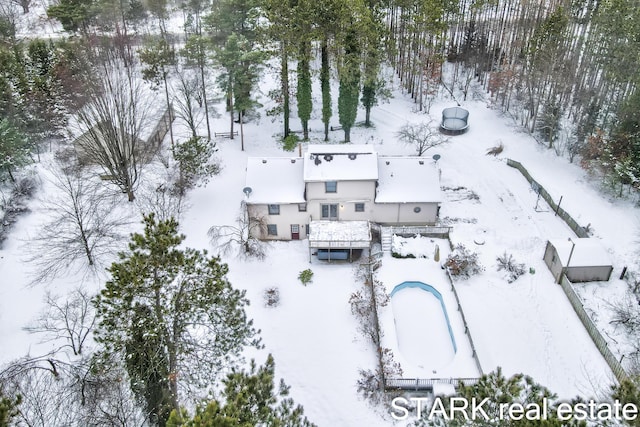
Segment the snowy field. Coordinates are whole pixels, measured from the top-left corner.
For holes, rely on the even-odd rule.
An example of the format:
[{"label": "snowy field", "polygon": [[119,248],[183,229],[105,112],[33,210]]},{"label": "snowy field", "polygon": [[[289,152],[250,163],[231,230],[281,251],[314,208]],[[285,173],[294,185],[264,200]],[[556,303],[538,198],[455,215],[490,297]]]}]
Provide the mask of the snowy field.
[{"label": "snowy field", "polygon": [[[503,161],[507,157],[521,162],[556,199],[563,195],[563,206],[582,225],[589,224],[615,261],[613,277],[617,277],[622,267],[635,261],[637,250],[637,210],[631,202],[609,199],[582,170],[545,149],[480,98],[462,104],[470,113],[470,129],[467,134],[451,138],[451,143],[426,153],[426,158],[439,153],[444,199],[440,215],[444,222],[453,227],[452,240],[478,252],[486,271],[473,279],[455,284],[485,373],[501,365],[506,375],[524,372],[565,399],[577,395],[589,398],[608,390],[612,374],[581,325],[560,287],[555,284],[542,259],[546,239],[573,237],[571,230],[542,202],[536,211],[536,196],[522,175]],[[268,351],[274,354],[277,372],[291,387],[292,398],[304,406],[307,416],[320,426],[381,426],[393,424],[383,409],[373,409],[356,394],[358,370],[375,368],[375,351],[357,332],[357,324],[350,312],[349,296],[361,286],[354,277],[352,264],[309,262],[306,241],[272,243],[265,261],[245,261],[228,256],[230,283],[247,291],[252,303],[248,312],[262,332],[265,351],[251,355],[263,362]],[[30,204],[31,213],[20,218],[0,253],[0,362],[4,363],[29,353],[33,356],[45,353],[52,344],[38,344],[38,339],[22,330],[40,311],[46,290],[64,295],[80,283],[81,277],[63,277],[45,286],[27,287],[34,267],[25,261],[31,237],[46,217],[41,202],[50,189],[43,178],[44,187]],[[190,208],[181,220],[186,246],[211,250],[206,232],[213,225],[232,224],[239,213],[247,156],[285,156],[275,139],[282,126],[261,112],[262,117],[244,125],[246,151],[241,152],[239,140],[218,140],[223,171],[205,187],[194,190],[189,197]],[[406,280],[418,280],[433,285],[443,294],[459,349],[452,363],[435,369],[440,377],[472,377],[478,375],[446,281],[430,249],[425,251],[426,259],[394,259],[386,254],[378,277],[389,290]],[[396,97],[372,110],[373,128],[353,128],[352,142],[372,144],[379,153],[389,155],[413,155],[413,148],[399,143],[394,135],[404,123],[427,121],[425,113],[415,111],[415,104],[390,83]],[[506,251],[533,270],[510,285],[496,269],[496,257]],[[380,317],[389,347],[396,345],[392,305]],[[264,307],[263,290],[277,285],[282,299],[278,307]],[[320,142],[323,133],[317,110],[310,124],[312,143]],[[405,377],[427,375],[419,364],[402,361]],[[298,273],[308,267],[314,271],[313,283],[304,288],[297,279]],[[608,301],[609,287],[589,287],[593,299]],[[432,116],[438,121],[442,109],[456,104],[447,98],[431,107]],[[212,131],[228,131],[228,117],[224,115],[212,121]],[[502,142],[506,149],[498,159],[485,154],[487,149]],[[261,88],[263,94],[274,86],[269,75]],[[136,207],[126,207],[134,223],[139,219]],[[102,283],[98,279],[84,285],[97,291]],[[332,144],[341,141],[342,132],[332,132]],[[260,102],[268,109],[271,101],[263,96]],[[445,245],[441,244],[441,261],[446,257]],[[334,86],[334,110],[337,105],[337,90]],[[43,176],[44,162],[36,168]],[[319,106],[318,89],[313,94]]]}]

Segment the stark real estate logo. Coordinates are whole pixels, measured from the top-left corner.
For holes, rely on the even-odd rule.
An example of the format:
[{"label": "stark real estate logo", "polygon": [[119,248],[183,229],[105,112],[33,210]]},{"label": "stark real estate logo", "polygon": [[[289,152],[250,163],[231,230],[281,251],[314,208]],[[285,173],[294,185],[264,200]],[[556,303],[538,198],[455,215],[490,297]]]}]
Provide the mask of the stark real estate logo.
[{"label": "stark real estate logo", "polygon": [[571,420],[586,421],[630,421],[638,419],[639,411],[637,405],[633,403],[622,403],[618,400],[600,403],[591,400],[586,402],[563,402],[552,408],[549,404],[547,398],[543,398],[541,403],[525,403],[515,402],[495,404],[488,398],[480,399],[459,397],[413,398],[395,397],[391,404],[391,416],[397,420],[406,420],[415,406],[415,417],[419,419],[425,416],[429,421],[439,417],[447,421],[453,419],[486,421],[507,420],[545,420],[551,417],[563,421]]}]

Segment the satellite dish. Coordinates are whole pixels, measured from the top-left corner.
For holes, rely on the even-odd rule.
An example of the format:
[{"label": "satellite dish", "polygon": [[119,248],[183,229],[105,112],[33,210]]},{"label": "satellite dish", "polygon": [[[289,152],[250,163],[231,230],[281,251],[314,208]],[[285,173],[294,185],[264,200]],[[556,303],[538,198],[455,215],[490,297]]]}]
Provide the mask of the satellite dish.
[{"label": "satellite dish", "polygon": [[242,190],[244,194],[248,197],[249,197],[252,192],[252,188],[250,187],[244,187],[246,188],[242,188],[244,189]]},{"label": "satellite dish", "polygon": [[433,160],[437,162],[441,157],[439,154],[434,154],[432,158],[433,158]]}]

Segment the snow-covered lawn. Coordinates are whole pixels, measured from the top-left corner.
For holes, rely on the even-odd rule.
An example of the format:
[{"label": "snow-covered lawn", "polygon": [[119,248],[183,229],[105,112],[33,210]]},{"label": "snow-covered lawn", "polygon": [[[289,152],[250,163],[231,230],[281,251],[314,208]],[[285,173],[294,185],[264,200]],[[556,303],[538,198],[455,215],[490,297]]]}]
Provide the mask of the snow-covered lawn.
[{"label": "snow-covered lawn", "polygon": [[[608,388],[613,376],[588,336],[563,293],[541,260],[547,239],[573,237],[571,230],[542,202],[536,211],[536,196],[520,173],[506,165],[505,157],[520,161],[553,196],[564,196],[562,205],[582,225],[589,224],[614,260],[614,277],[623,266],[635,262],[637,210],[630,202],[608,199],[582,170],[535,143],[481,99],[462,104],[470,113],[470,130],[464,135],[453,137],[450,144],[427,153],[426,158],[438,152],[444,196],[440,217],[453,228],[452,240],[478,252],[486,271],[477,277],[455,284],[485,373],[502,366],[506,375],[525,372],[566,399],[577,394],[589,397]],[[358,337],[356,321],[350,312],[349,296],[361,286],[348,263],[309,263],[307,241],[272,243],[265,261],[246,261],[230,256],[224,258],[230,265],[229,278],[233,285],[246,290],[252,302],[248,312],[262,332],[264,345],[275,357],[277,374],[292,386],[291,396],[304,406],[309,418],[320,426],[379,426],[391,424],[357,395],[356,386],[359,370],[375,368],[375,349],[362,337]],[[190,208],[181,220],[186,246],[212,249],[206,233],[211,225],[232,224],[239,212],[247,157],[286,155],[272,137],[280,131],[281,124],[265,116],[244,126],[246,152],[241,152],[239,140],[218,140],[224,170],[205,187],[194,190],[189,197]],[[31,202],[32,212],[20,219],[0,253],[0,363],[29,353],[40,354],[48,347],[36,346],[36,339],[21,329],[41,311],[45,287],[26,288],[31,266],[24,261],[29,236],[46,217],[38,200]],[[395,259],[386,254],[378,276],[389,291],[407,279],[431,284],[442,293],[459,350],[451,363],[433,368],[411,362],[397,346],[393,303],[380,313],[386,347],[394,348],[407,377],[472,377],[478,375],[450,287],[429,246],[421,259]],[[380,154],[412,155],[412,147],[398,143],[395,134],[403,123],[425,121],[425,113],[415,112],[413,102],[396,90],[394,99],[372,110],[373,129],[357,127],[351,132],[354,143],[371,143]],[[533,270],[510,285],[496,269],[496,257],[506,251]],[[265,307],[262,298],[266,288],[278,286],[281,300],[279,307]],[[77,278],[67,277],[47,286],[62,294],[78,284]],[[314,271],[313,283],[304,288],[297,279],[298,273],[308,267]],[[322,135],[318,111],[310,124],[312,140],[318,142]],[[590,295],[605,302],[610,298],[608,286],[591,287]],[[223,116],[212,121],[214,131],[228,131],[228,116]],[[484,152],[501,141],[505,148],[500,158],[489,157]],[[438,119],[442,107],[454,105],[449,99],[432,106],[432,115]],[[447,243],[440,245],[441,263],[449,252]],[[263,363],[266,352],[249,354]],[[332,132],[332,143],[340,142],[342,133]],[[100,281],[89,283],[91,289],[99,289]],[[274,84],[267,80],[264,92]],[[268,109],[270,101],[263,98],[262,102]]]}]

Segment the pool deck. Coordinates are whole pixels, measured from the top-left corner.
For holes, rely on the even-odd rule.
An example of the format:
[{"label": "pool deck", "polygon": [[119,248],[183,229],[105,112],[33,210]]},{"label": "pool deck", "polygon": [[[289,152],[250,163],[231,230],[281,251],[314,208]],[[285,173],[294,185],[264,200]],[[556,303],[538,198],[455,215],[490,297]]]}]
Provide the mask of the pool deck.
[{"label": "pool deck", "polygon": [[[471,378],[480,376],[472,354],[471,346],[465,332],[462,318],[457,309],[457,304],[449,282],[444,271],[440,267],[440,263],[431,259],[396,259],[385,253],[381,267],[378,271],[377,278],[383,283],[389,295],[398,285],[404,282],[420,282],[430,285],[441,294],[443,302],[446,308],[450,326],[456,341],[457,349],[454,357],[449,363],[435,369],[427,366],[418,366],[405,358],[400,350],[397,337],[392,302],[383,307],[379,308],[379,318],[382,335],[381,340],[382,347],[389,348],[393,352],[395,361],[401,365],[403,378]],[[440,247],[440,260],[445,259],[448,253],[448,244],[446,240],[434,239],[434,243]],[[425,351],[434,351],[428,340],[425,340]]]}]

